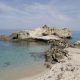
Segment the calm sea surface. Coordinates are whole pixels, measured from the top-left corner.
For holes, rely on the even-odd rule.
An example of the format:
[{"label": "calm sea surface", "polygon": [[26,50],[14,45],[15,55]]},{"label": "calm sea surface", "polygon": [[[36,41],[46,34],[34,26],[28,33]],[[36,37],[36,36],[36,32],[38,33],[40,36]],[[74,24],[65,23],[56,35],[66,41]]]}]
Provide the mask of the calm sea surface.
[{"label": "calm sea surface", "polygon": [[[43,67],[44,60],[43,53],[47,50],[49,49],[49,45],[45,43],[39,42],[41,43],[31,42],[25,42],[13,43],[0,41],[0,80],[13,80],[12,78],[19,74],[20,75],[24,75],[22,74],[27,75],[25,74],[29,75],[30,74],[31,76],[31,73],[34,73],[34,74],[38,72],[38,71],[42,71],[40,69],[44,68]],[[0,33],[1,34],[9,35],[10,33],[16,31],[14,30],[1,30]],[[10,75],[13,77],[8,76]],[[23,73],[21,74],[18,73]],[[31,71],[32,69],[32,72]]]},{"label": "calm sea surface", "polygon": [[[17,74],[22,75],[26,75],[24,76],[31,74],[32,73],[30,73],[32,69],[34,74],[34,71],[40,69],[38,70],[42,69],[44,61],[43,53],[47,50],[48,50],[50,46],[49,45],[45,43],[41,43],[40,41],[40,43],[30,42],[26,42],[12,43],[0,41],[0,80],[17,80],[15,79],[21,77],[16,75],[19,75]],[[80,32],[78,31],[73,31],[73,35],[72,42],[74,42],[80,39]],[[9,35],[10,33],[16,31],[14,30],[0,30],[0,34],[4,34]],[[29,71],[29,74],[28,73]],[[17,78],[14,78],[15,77]]]},{"label": "calm sea surface", "polygon": [[76,42],[76,41],[80,40],[80,31],[72,31],[72,42]]}]

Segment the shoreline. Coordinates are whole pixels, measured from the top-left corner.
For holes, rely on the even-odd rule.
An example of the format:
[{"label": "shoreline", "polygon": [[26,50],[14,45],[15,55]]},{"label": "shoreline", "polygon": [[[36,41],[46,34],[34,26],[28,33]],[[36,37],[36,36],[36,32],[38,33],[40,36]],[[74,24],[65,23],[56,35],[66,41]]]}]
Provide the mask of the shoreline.
[{"label": "shoreline", "polygon": [[64,58],[63,61],[64,62],[54,64],[53,66],[52,64],[52,68],[47,70],[48,71],[45,71],[37,75],[27,78],[28,77],[21,79],[18,80],[80,80],[80,59],[79,61],[80,57],[80,49],[76,48],[74,48],[68,47],[70,48],[65,48],[65,50],[69,51],[69,57],[68,58]]},{"label": "shoreline", "polygon": [[[75,73],[76,73],[77,69],[77,65],[79,64],[76,64],[73,62],[78,62],[78,60],[76,60],[74,56],[77,56],[78,58],[80,58],[80,55],[79,57],[77,55],[77,53],[79,53],[80,51],[79,49],[76,49],[74,44],[69,43],[67,39],[70,39],[71,37],[71,32],[67,29],[66,28],[59,30],[61,29],[51,29],[48,27],[44,26],[44,27],[36,29],[32,31],[22,31],[14,33],[8,37],[4,36],[1,36],[1,39],[6,40],[11,40],[15,41],[18,40],[22,40],[20,41],[25,40],[25,41],[30,38],[31,38],[31,41],[33,38],[33,42],[35,40],[41,41],[42,40],[49,41],[50,44],[51,42],[50,46],[51,44],[51,48],[46,52],[45,57],[45,66],[46,64],[45,70],[42,71],[38,73],[30,76],[31,75],[24,76],[25,75],[25,71],[23,76],[23,78],[21,77],[20,79],[18,78],[19,79],[15,78],[18,80],[76,80],[72,78],[74,77],[76,78],[74,74]],[[66,74],[69,75],[69,76],[70,78],[67,77]],[[51,69],[46,69],[46,67],[49,68]],[[76,55],[71,54],[73,53]],[[29,73],[32,74],[32,73],[33,72]],[[40,32],[39,34],[37,33]],[[40,65],[39,67],[41,68]],[[58,34],[57,32],[58,30]],[[76,52],[74,51],[78,51]],[[80,62],[79,65],[80,66]],[[75,72],[73,73],[71,72]],[[79,71],[79,68],[78,69]],[[36,70],[35,71],[36,73]],[[69,74],[68,73],[69,71]],[[73,76],[70,76],[71,75]]]},{"label": "shoreline", "polygon": [[45,68],[45,70],[35,75],[26,77],[19,79],[16,80],[39,80],[43,79],[44,76],[45,78],[45,74],[48,75],[49,69]]},{"label": "shoreline", "polygon": [[[7,71],[1,73],[0,75],[0,79],[3,80],[17,80],[22,79],[26,77],[29,78],[27,77],[31,77],[41,73],[47,70],[45,66],[43,65],[39,65],[34,67],[31,69],[27,69],[26,71],[26,66],[24,67],[18,68],[18,67],[15,69],[13,69],[9,71],[5,70]],[[4,73],[5,73],[5,74],[4,75]]]}]

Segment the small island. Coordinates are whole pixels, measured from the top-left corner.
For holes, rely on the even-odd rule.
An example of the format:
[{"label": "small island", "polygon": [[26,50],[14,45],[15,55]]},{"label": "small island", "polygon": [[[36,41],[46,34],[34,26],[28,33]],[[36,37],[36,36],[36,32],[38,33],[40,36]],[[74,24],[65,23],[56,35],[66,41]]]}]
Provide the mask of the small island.
[{"label": "small island", "polygon": [[67,38],[67,39],[71,38],[71,34],[72,35],[69,29],[67,28],[59,29],[55,28],[51,27],[53,28],[46,26],[48,25],[45,25],[40,28],[38,28],[31,30],[24,30],[15,32],[8,36],[2,35],[0,35],[0,40],[9,41],[17,41],[24,40],[28,41],[26,40],[31,41],[36,41],[37,39],[37,41],[41,40],[45,41],[52,40],[56,39],[54,40],[59,40],[61,38]]}]

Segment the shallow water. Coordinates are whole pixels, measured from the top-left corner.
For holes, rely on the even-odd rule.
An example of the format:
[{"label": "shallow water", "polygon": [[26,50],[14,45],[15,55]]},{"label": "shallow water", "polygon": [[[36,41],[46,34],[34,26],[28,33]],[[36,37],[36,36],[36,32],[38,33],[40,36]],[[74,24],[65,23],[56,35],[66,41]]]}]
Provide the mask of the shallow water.
[{"label": "shallow water", "polygon": [[[20,70],[22,72],[26,70],[27,71],[28,71],[27,73],[25,72],[28,76],[29,70],[30,72],[32,68],[34,72],[35,71],[42,65],[43,68],[44,56],[43,56],[44,54],[43,53],[47,50],[49,49],[49,45],[45,43],[28,42],[11,43],[7,42],[1,42],[0,40],[0,78],[1,78],[0,80],[4,80],[4,75],[5,77],[7,73],[10,74],[10,73],[13,74],[13,73],[15,74],[19,72],[20,74]],[[7,79],[9,80],[9,78]]]}]

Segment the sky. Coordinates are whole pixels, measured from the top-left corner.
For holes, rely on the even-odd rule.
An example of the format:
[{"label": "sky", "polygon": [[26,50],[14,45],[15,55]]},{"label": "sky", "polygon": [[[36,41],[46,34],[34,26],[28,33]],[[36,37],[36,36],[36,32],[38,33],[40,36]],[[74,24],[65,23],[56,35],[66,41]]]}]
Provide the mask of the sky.
[{"label": "sky", "polygon": [[46,24],[47,25],[51,27],[57,27],[61,28],[66,27],[71,29],[72,30],[80,30],[80,0],[0,0],[0,29],[29,29],[33,28],[40,27]]}]

